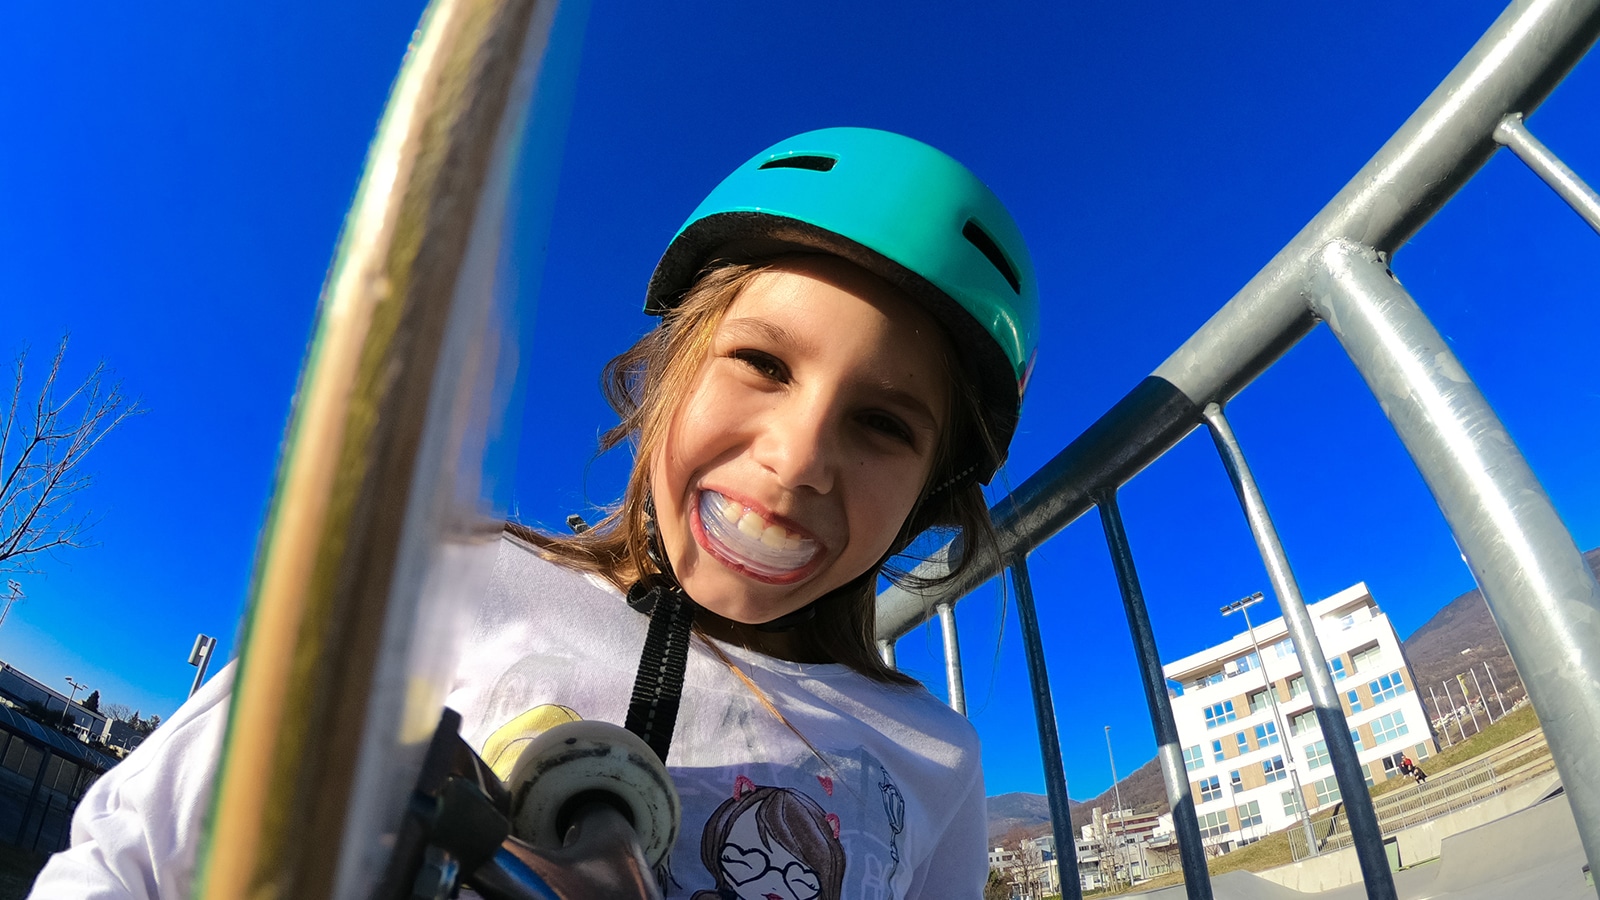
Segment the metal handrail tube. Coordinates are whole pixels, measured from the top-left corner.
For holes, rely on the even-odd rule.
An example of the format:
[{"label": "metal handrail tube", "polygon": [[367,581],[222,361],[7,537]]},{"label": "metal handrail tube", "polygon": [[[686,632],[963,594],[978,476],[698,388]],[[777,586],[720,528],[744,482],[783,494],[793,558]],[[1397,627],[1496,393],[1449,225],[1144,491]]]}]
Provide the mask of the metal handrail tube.
[{"label": "metal handrail tube", "polygon": [[[1027,554],[1089,510],[1093,491],[1119,487],[1199,425],[1201,408],[1210,401],[1223,404],[1292,347],[1318,322],[1303,298],[1304,284],[1323,245],[1344,240],[1373,247],[1387,259],[1475,174],[1497,148],[1493,130],[1508,113],[1531,114],[1600,36],[1600,0],[1521,0],[1510,5],[1435,90],[1334,198],[1209,320],[1148,377],[992,510],[1003,556]],[[927,593],[889,587],[877,598],[877,636],[885,640],[896,640],[928,619],[939,601],[959,599],[1000,572],[1001,558],[981,550],[975,564],[961,577]],[[937,577],[949,571],[939,556],[915,570],[918,576]]]},{"label": "metal handrail tube", "polygon": [[1537,710],[1569,800],[1580,838],[1591,860],[1600,860],[1600,754],[1593,751],[1594,734],[1600,733],[1600,587],[1541,485],[1488,403],[1468,377],[1443,338],[1370,247],[1332,243],[1321,253],[1325,271],[1312,283],[1311,300],[1362,375],[1422,475],[1478,585]]},{"label": "metal handrail tube", "polygon": [[[1312,619],[1266,505],[1239,443],[1220,404],[1208,403],[1202,413],[1239,499],[1260,552],[1309,689],[1336,781],[1346,799],[1346,812],[1352,835],[1361,837],[1356,842],[1358,863],[1371,900],[1394,900],[1396,893],[1374,806],[1366,792],[1362,767]],[[1276,689],[1269,682],[1276,716]],[[1302,818],[1309,835],[1311,829],[1309,815]],[[1296,770],[1292,755],[1288,755],[1292,775]],[[1294,779],[1296,794],[1301,794],[1299,779]],[[1285,755],[1291,753],[1285,733]]]},{"label": "metal handrail tube", "polygon": [[1026,557],[1018,557],[1010,562],[1015,599],[1024,646],[1044,770],[1053,835],[1055,839],[1058,879],[1064,900],[1082,900],[1081,884],[1076,874],[1078,868],[1076,848],[1070,813],[1070,802],[1043,647]]},{"label": "metal handrail tube", "polygon": [[1600,234],[1600,195],[1583,182],[1581,178],[1526,129],[1521,113],[1513,113],[1504,118],[1494,133],[1496,141],[1508,147],[1560,196],[1592,228]]},{"label": "metal handrail tube", "polygon": [[1109,491],[1096,497],[1108,546],[1128,619],[1158,747],[1158,758],[1183,866],[1185,890],[1188,900],[1214,900],[1193,798],[1182,757],[1182,750],[1161,667],[1160,658],[1126,532],[1123,525],[1115,493]]}]

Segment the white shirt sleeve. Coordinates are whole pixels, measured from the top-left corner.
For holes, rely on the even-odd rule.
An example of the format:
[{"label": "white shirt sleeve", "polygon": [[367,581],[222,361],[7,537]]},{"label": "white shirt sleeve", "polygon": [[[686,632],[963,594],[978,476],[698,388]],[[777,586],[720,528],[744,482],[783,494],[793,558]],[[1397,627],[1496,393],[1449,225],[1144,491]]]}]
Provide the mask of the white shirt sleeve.
[{"label": "white shirt sleeve", "polygon": [[72,819],[70,848],[51,857],[29,893],[30,900],[69,898],[84,900],[187,898],[191,893],[196,855],[226,727],[233,672],[232,663],[221,671],[127,758],[104,775],[85,793]]}]

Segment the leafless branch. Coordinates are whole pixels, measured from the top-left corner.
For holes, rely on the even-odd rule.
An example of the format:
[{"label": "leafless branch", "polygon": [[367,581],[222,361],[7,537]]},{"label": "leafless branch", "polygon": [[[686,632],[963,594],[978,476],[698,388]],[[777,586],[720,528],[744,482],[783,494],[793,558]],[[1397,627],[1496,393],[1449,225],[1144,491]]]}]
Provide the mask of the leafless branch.
[{"label": "leafless branch", "polygon": [[0,419],[0,572],[38,572],[41,555],[62,548],[87,546],[85,536],[93,524],[88,514],[74,514],[73,497],[93,484],[93,474],[81,467],[87,455],[128,418],[145,412],[138,399],[128,397],[102,361],[80,382],[63,392],[59,383],[69,337],[63,336],[33,403],[24,406],[28,351],[25,347],[14,359],[12,391]]}]

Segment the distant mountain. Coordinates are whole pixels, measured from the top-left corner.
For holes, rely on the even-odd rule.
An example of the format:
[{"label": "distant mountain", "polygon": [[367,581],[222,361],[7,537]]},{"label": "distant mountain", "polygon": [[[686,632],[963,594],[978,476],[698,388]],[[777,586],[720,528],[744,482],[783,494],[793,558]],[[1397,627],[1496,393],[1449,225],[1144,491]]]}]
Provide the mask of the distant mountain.
[{"label": "distant mountain", "polygon": [[[1447,681],[1456,704],[1460,704],[1457,676],[1464,673],[1475,697],[1479,687],[1497,712],[1499,704],[1484,668],[1486,664],[1507,708],[1526,694],[1525,689],[1479,589],[1457,596],[1401,643],[1423,702],[1431,715],[1436,714],[1429,693],[1430,685],[1443,703],[1443,684]],[[1158,760],[1153,758],[1116,785],[1088,802],[1069,801],[1074,830],[1089,822],[1096,806],[1108,812],[1116,806],[1115,791],[1119,789],[1123,805],[1140,812],[1165,812],[1168,808]],[[1012,793],[988,798],[988,829],[991,847],[999,838],[1020,827],[1033,835],[1046,833],[1050,827],[1047,797],[1039,794]],[[1600,578],[1600,547],[1582,554],[1590,569]],[[1472,671],[1476,670],[1478,684],[1472,683]]]},{"label": "distant mountain", "polygon": [[[1446,709],[1461,704],[1459,675],[1464,675],[1472,696],[1478,696],[1479,688],[1497,712],[1502,699],[1507,708],[1525,695],[1524,687],[1498,629],[1479,590],[1475,589],[1454,599],[1401,643],[1420,694],[1431,717],[1437,715],[1433,697]],[[1600,548],[1584,553],[1585,562],[1600,578]],[[1444,696],[1446,683],[1454,702],[1446,703]],[[1496,687],[1501,695],[1499,700],[1494,699]],[[1485,669],[1493,675],[1492,683]]]},{"label": "distant mountain", "polygon": [[1002,838],[1014,830],[1022,829],[1031,836],[1048,831],[1050,820],[1048,801],[1046,795],[1017,792],[987,798],[988,832],[990,845],[994,846]]},{"label": "distant mountain", "polygon": [[[1044,794],[1010,793],[988,798],[988,833],[991,847],[1013,830],[1022,829],[1032,837],[1050,831],[1048,799]],[[1164,786],[1157,759],[1153,758],[1118,784],[1123,805],[1140,812],[1165,812],[1167,808]],[[1108,812],[1116,806],[1113,788],[1087,802],[1069,800],[1069,809],[1074,832],[1092,820],[1092,810],[1097,807]]]}]

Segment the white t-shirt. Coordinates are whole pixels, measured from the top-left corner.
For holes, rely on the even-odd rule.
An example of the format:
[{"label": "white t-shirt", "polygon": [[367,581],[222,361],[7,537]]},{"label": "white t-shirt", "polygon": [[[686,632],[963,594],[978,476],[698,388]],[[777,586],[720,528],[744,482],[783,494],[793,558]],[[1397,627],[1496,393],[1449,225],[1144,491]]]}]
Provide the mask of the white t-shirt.
[{"label": "white t-shirt", "polygon": [[[987,875],[985,806],[977,737],[970,724],[922,689],[876,683],[839,664],[795,664],[719,643],[722,653],[783,713],[787,726],[697,637],[691,647],[678,720],[667,762],[683,804],[682,822],[662,889],[669,900],[887,900],[891,898],[978,898]],[[507,536],[447,704],[462,714],[462,735],[479,751],[532,722],[582,719],[623,722],[649,619],[631,610],[610,584],[549,562]],[[73,819],[72,847],[52,859],[35,886],[34,897],[187,897],[199,831],[224,724],[229,678],[218,676],[135,753],[90,788]]]}]

